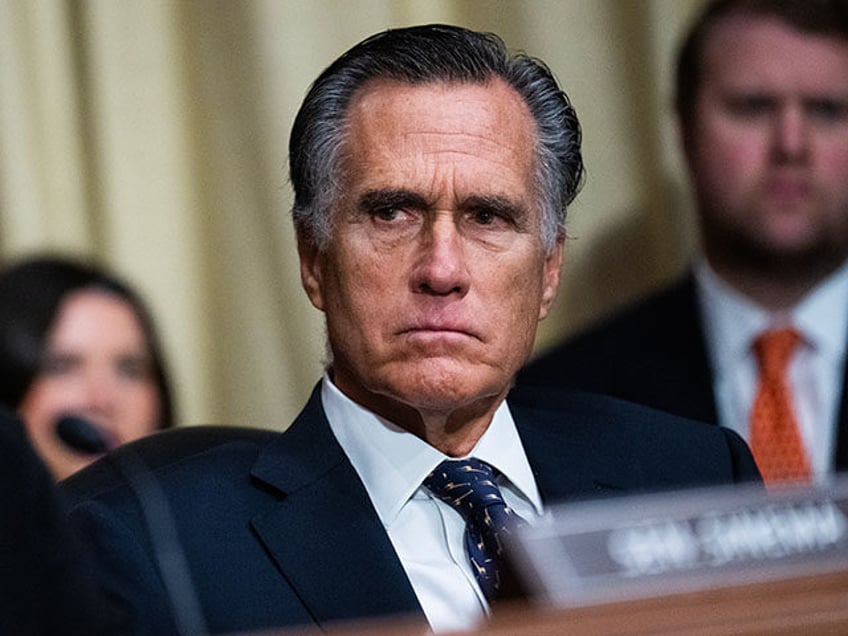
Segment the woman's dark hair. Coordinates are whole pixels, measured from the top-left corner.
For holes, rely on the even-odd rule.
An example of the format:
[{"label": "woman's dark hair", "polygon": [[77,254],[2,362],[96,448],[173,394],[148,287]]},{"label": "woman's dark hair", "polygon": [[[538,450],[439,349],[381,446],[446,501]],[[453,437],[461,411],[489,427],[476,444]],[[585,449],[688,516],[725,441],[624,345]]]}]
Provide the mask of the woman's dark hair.
[{"label": "woman's dark hair", "polygon": [[15,262],[0,273],[0,405],[16,411],[41,369],[45,358],[48,338],[63,302],[71,293],[82,290],[95,290],[107,292],[128,303],[139,321],[151,356],[153,378],[157,388],[160,401],[159,429],[169,428],[174,425],[173,402],[161,349],[152,319],[142,300],[126,283],[94,264],[63,257],[46,255],[32,257]]}]

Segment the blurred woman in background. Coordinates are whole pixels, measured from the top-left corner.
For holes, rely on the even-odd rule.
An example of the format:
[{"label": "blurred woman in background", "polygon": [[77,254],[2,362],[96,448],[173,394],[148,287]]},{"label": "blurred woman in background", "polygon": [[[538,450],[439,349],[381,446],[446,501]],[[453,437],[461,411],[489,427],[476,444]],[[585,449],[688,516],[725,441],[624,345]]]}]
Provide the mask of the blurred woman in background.
[{"label": "blurred woman in background", "polygon": [[58,434],[59,421],[69,416],[90,426],[87,432],[94,435],[105,448],[111,448],[173,425],[172,397],[159,344],[151,317],[140,298],[126,283],[95,265],[61,257],[43,256],[17,261],[0,273],[0,404],[16,411],[24,421],[32,443],[58,481],[93,461],[100,452]]}]

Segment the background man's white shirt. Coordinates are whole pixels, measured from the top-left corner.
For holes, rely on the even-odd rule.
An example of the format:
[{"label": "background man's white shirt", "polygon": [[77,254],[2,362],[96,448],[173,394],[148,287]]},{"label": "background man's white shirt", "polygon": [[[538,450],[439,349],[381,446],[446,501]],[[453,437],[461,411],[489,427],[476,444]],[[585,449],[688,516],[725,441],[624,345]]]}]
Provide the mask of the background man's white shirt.
[{"label": "background man's white shirt", "polygon": [[823,481],[834,469],[834,455],[848,331],[848,262],[806,296],[801,303],[787,313],[770,313],[756,305],[723,282],[703,261],[696,269],[700,308],[704,326],[708,355],[712,364],[719,423],[736,431],[749,441],[749,414],[757,384],[757,364],[751,345],[758,334],[766,329],[793,326],[802,334],[802,340],[791,362],[789,372],[792,388],[795,411],[816,481]]}]

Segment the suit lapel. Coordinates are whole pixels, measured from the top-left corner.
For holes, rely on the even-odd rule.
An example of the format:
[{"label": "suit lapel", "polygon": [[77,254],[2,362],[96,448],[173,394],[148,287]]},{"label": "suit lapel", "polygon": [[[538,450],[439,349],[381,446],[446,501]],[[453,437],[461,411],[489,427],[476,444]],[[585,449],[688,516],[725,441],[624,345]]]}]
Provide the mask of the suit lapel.
[{"label": "suit lapel", "polygon": [[280,571],[319,624],[366,615],[421,613],[421,608],[401,564],[360,480],[332,434],[320,403],[320,390],[316,388],[307,406],[288,431],[268,447],[256,462],[252,475],[283,496],[280,503],[272,512],[252,518],[252,526]]}]

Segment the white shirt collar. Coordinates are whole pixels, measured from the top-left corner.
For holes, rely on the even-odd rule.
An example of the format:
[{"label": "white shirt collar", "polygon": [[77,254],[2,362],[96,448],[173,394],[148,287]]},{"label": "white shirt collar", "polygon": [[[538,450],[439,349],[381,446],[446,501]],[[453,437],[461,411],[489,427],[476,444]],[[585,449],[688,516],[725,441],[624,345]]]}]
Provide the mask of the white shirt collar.
[{"label": "white shirt collar", "polygon": [[758,333],[770,327],[793,325],[802,333],[805,343],[821,354],[827,356],[842,357],[845,351],[848,320],[848,261],[835,272],[807,294],[799,304],[786,313],[771,314],[731,287],[718,277],[703,259],[694,270],[700,294],[699,298],[710,354],[716,368],[720,373],[722,361],[729,362],[749,354],[751,343]]},{"label": "white shirt collar", "polygon": [[751,342],[756,335],[768,327],[770,323],[768,313],[719,278],[703,259],[694,270],[699,290],[698,298],[704,326],[707,348],[716,372],[721,376],[727,369],[728,365],[732,366],[749,355]]},{"label": "white shirt collar", "polygon": [[[360,406],[341,392],[325,373],[322,382],[322,403],[332,431],[364,484],[383,524],[387,527],[395,520],[402,507],[415,493],[424,479],[446,456],[416,436]],[[542,515],[543,507],[539,493],[510,411],[504,401],[497,409],[490,425],[470,454],[490,464],[501,472],[517,495],[530,502],[538,514]]]},{"label": "white shirt collar", "polygon": [[803,333],[809,345],[826,356],[840,358],[844,356],[848,331],[848,268],[848,260],[844,265],[810,292],[794,311],[794,322]]}]

